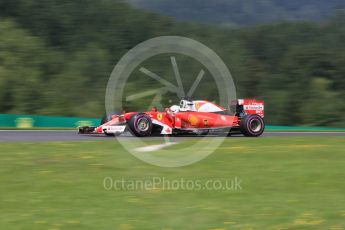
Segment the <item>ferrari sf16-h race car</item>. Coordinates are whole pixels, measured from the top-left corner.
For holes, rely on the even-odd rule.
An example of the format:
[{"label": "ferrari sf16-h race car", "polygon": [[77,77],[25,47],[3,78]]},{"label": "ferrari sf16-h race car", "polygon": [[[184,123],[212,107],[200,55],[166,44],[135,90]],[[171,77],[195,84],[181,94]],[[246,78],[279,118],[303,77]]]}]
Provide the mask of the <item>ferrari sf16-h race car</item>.
[{"label": "ferrari sf16-h race car", "polygon": [[104,134],[110,136],[116,136],[121,134],[128,130],[135,136],[139,137],[143,137],[155,135],[188,135],[186,134],[203,135],[213,133],[230,135],[233,133],[241,133],[246,136],[255,137],[260,136],[263,132],[265,127],[264,118],[264,102],[259,100],[251,99],[238,99],[230,106],[234,107],[232,114],[224,108],[211,102],[204,100],[181,100],[180,105],[174,105],[169,108],[166,108],[164,112],[160,112],[155,108],[148,112],[125,112],[121,114],[110,114],[102,119],[100,126],[96,127],[88,127],[90,126],[79,127],[79,134]]}]

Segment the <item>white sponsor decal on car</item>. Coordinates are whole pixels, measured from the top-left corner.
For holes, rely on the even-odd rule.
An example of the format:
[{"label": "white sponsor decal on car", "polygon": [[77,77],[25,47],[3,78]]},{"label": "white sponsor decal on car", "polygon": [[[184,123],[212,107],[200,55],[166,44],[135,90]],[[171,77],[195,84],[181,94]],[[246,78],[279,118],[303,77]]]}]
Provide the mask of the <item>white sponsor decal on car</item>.
[{"label": "white sponsor decal on car", "polygon": [[107,133],[121,133],[125,131],[126,126],[124,125],[122,126],[103,126],[103,130],[106,130]]},{"label": "white sponsor decal on car", "polygon": [[244,105],[244,110],[264,110],[264,105]]},{"label": "white sponsor decal on car", "polygon": [[172,128],[167,125],[166,125],[163,123],[155,119],[152,119],[152,123],[158,125],[162,126],[163,127],[161,133],[162,134],[172,134]]}]

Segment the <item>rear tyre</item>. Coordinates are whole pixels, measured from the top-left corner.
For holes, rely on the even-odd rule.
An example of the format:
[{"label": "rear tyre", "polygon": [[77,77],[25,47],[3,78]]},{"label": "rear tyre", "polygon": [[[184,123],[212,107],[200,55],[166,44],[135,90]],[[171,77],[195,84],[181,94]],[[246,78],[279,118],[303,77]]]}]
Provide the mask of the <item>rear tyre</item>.
[{"label": "rear tyre", "polygon": [[[110,121],[111,119],[112,121],[112,116],[117,115],[118,114],[112,113],[108,115],[104,115],[102,119],[101,120],[100,125],[102,125]],[[107,136],[115,136],[115,134],[113,133],[108,133],[105,132],[103,133]]]},{"label": "rear tyre", "polygon": [[150,136],[152,132],[152,128],[153,126],[151,118],[147,115],[143,113],[137,113],[139,114],[135,114],[129,119],[128,124],[129,129],[133,135],[137,136],[138,137],[143,137]]},{"label": "rear tyre", "polygon": [[250,114],[243,117],[240,122],[240,130],[243,135],[250,137],[257,137],[261,135],[264,131],[265,125],[264,121],[262,117],[256,114]]}]

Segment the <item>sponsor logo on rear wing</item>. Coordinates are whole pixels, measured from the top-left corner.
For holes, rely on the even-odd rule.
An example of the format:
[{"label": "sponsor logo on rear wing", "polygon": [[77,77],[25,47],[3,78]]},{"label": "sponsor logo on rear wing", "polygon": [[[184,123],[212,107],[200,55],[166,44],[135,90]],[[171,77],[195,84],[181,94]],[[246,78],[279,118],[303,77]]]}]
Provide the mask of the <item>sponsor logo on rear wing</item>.
[{"label": "sponsor logo on rear wing", "polygon": [[262,104],[256,104],[252,105],[244,105],[244,110],[264,110],[264,105]]},{"label": "sponsor logo on rear wing", "polygon": [[249,99],[238,99],[238,105],[242,105],[243,107],[243,111],[247,114],[257,114],[261,116],[262,117],[264,117],[264,102],[263,100]]}]

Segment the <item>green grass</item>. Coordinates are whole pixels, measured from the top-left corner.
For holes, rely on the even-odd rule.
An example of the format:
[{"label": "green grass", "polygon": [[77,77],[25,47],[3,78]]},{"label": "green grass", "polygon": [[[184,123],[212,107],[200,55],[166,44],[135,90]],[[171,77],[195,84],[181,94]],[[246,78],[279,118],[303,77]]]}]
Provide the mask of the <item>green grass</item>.
[{"label": "green grass", "polygon": [[[140,161],[128,153],[115,141],[31,143],[0,143],[0,229],[185,229],[345,229],[345,142],[343,137],[272,137],[268,138],[228,138],[217,151],[202,161],[189,166],[178,168],[163,168],[149,165]],[[175,179],[196,180],[206,181],[210,179],[232,179],[236,177],[240,179],[242,190],[165,190],[161,187],[131,191],[119,190],[106,190],[103,186],[104,177],[131,180],[150,180],[155,177],[164,178],[171,181]]]}]

